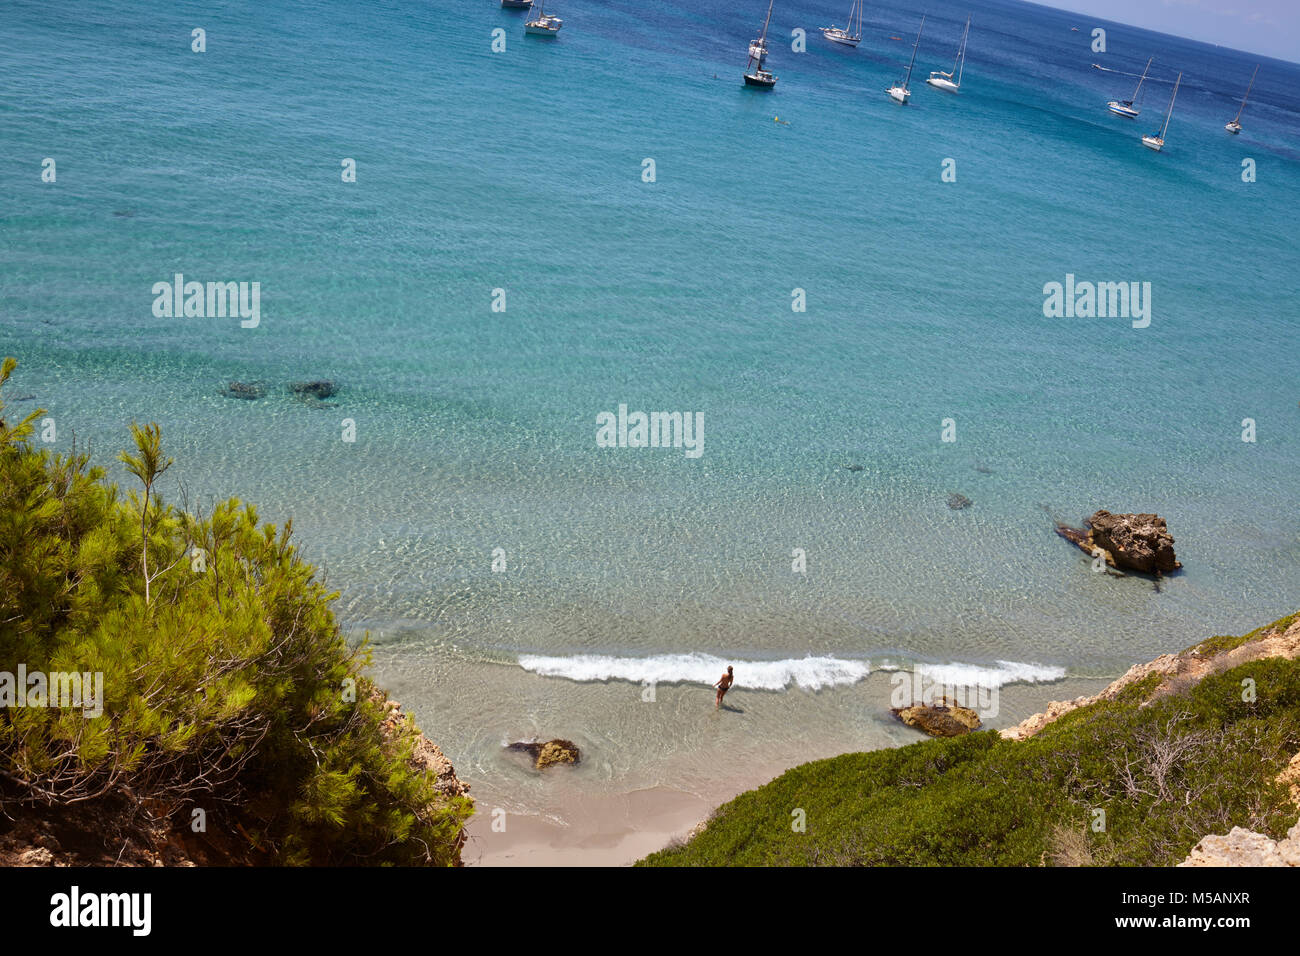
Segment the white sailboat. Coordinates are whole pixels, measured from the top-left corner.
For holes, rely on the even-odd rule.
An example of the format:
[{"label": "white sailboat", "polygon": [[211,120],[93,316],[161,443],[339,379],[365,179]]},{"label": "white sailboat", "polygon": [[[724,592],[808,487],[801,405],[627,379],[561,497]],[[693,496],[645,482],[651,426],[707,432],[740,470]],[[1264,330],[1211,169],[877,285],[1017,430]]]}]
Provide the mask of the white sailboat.
[{"label": "white sailboat", "polygon": [[1107,103],[1110,111],[1120,116],[1132,119],[1137,117],[1141,111],[1135,105],[1140,93],[1142,86],[1154,57],[1150,57],[1147,64],[1131,98],[1126,100],[1114,100]]},{"label": "white sailboat", "polygon": [[924,26],[925,16],[923,15],[907,70],[902,80],[897,84],[886,91],[891,98],[900,104],[906,104],[910,96],[910,90],[908,86],[912,72],[917,50]]},{"label": "white sailboat", "polygon": [[1155,151],[1161,151],[1165,143],[1165,138],[1178,89],[1181,82],[1182,72],[1180,72],[1174,86],[1163,126],[1158,136],[1153,134],[1141,137],[1143,145]]},{"label": "white sailboat", "polygon": [[1258,65],[1257,65],[1243,100],[1236,116],[1232,121],[1225,125],[1225,129],[1229,132],[1235,135],[1240,133],[1242,129],[1240,119],[1256,77],[1258,72]]},{"label": "white sailboat", "polygon": [[750,42],[749,49],[749,61],[744,77],[745,85],[766,89],[774,87],[777,77],[765,69],[765,63],[768,52],[766,45],[766,39],[772,11],[773,0],[769,0],[769,6],[761,36],[756,40]]},{"label": "white sailboat", "polygon": [[840,28],[834,25],[820,29],[829,41],[853,47],[857,46],[861,39],[861,21],[863,0],[854,0],[853,6],[850,11],[846,28]]},{"label": "white sailboat", "polygon": [[550,37],[555,37],[561,28],[563,21],[558,17],[544,13],[544,0],[538,0],[538,14],[536,18],[526,21],[525,26],[525,31],[527,35]]},{"label": "white sailboat", "polygon": [[954,93],[959,93],[971,17],[969,16],[959,45],[954,66],[951,72],[936,71],[931,73],[926,82],[930,85],[942,90]]}]

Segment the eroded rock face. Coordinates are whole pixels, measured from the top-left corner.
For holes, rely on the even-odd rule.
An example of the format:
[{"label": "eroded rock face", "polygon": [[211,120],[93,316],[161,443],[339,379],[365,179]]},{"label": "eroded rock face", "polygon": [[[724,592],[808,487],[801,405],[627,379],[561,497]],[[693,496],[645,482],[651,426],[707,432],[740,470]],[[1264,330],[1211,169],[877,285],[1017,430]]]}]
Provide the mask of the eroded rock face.
[{"label": "eroded rock face", "polygon": [[1089,520],[1094,543],[1111,554],[1117,566],[1148,573],[1165,573],[1181,568],[1173,549],[1174,540],[1169,533],[1164,519],[1154,514],[1126,514],[1116,515],[1100,509]]},{"label": "eroded rock face", "polygon": [[[417,739],[409,759],[409,765],[415,770],[424,772],[433,778],[434,789],[441,799],[463,798],[472,802],[473,798],[469,795],[470,785],[458,778],[452,764],[439,747],[421,733]],[[385,712],[379,730],[385,741],[392,741],[405,736],[411,729],[409,722],[411,718],[403,712],[400,702],[388,698],[383,690],[377,688],[372,691],[370,700],[382,707]],[[456,836],[455,866],[463,866],[460,854],[467,839],[467,835],[463,829]],[[436,809],[436,803],[430,809]]]},{"label": "eroded rock face", "polygon": [[977,713],[972,709],[960,706],[942,697],[939,701],[929,704],[915,704],[908,707],[891,709],[891,713],[898,717],[906,724],[922,730],[931,736],[942,737],[950,737],[962,735],[978,729],[981,725],[981,721]]},{"label": "eroded rock face", "polygon": [[411,757],[411,763],[414,768],[430,774],[435,778],[434,788],[438,793],[448,796],[467,796],[471,786],[457,778],[452,762],[446,757],[438,746],[422,736]]},{"label": "eroded rock face", "polygon": [[[1289,623],[1284,630],[1270,630],[1237,647],[1213,656],[1203,655],[1197,646],[1176,654],[1164,654],[1149,662],[1136,665],[1098,694],[1078,697],[1070,701],[1052,701],[1045,712],[1033,715],[1014,727],[1000,730],[1001,737],[1022,740],[1031,737],[1066,713],[1101,700],[1113,700],[1126,688],[1152,675],[1159,675],[1162,680],[1145,702],[1153,700],[1173,691],[1177,686],[1198,682],[1208,675],[1226,671],[1251,661],[1272,658],[1300,660],[1300,618]],[[1277,780],[1289,786],[1295,803],[1300,807],[1300,754],[1297,754]]]},{"label": "eroded rock face", "polygon": [[580,761],[580,751],[577,745],[571,741],[560,739],[555,739],[545,742],[520,742],[509,744],[508,749],[527,753],[534,758],[536,769],[541,770],[553,765],[562,763],[575,764]]},{"label": "eroded rock face", "polygon": [[[434,779],[435,791],[446,796],[468,796],[470,785],[460,780],[456,775],[452,764],[439,747],[421,733],[408,762],[412,768],[430,774]],[[403,712],[399,701],[388,699],[382,690],[376,689],[369,698],[384,709],[385,715],[380,727],[381,734],[387,739],[394,739],[407,729],[406,722],[411,718]]]},{"label": "eroded rock face", "polygon": [[1292,757],[1287,767],[1279,775],[1277,780],[1288,787],[1293,802],[1300,808],[1300,751]]},{"label": "eroded rock face", "polygon": [[1098,510],[1088,520],[1086,528],[1078,529],[1063,525],[1057,525],[1057,533],[1093,556],[1099,549],[1108,566],[1151,574],[1167,573],[1181,568],[1173,548],[1174,540],[1168,531],[1165,519],[1153,514],[1113,514],[1105,510]]}]

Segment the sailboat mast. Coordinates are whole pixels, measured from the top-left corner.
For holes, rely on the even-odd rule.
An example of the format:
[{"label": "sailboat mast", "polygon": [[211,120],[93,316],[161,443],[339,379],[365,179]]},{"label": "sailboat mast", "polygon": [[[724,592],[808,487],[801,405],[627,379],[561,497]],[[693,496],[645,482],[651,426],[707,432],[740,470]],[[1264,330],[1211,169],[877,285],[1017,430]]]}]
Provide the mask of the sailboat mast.
[{"label": "sailboat mast", "polygon": [[957,85],[960,86],[961,76],[961,70],[964,69],[964,56],[970,24],[970,15],[968,17],[961,42],[960,42],[956,60],[954,64],[954,70],[957,74]]},{"label": "sailboat mast", "polygon": [[1239,123],[1239,121],[1247,101],[1250,92],[1253,86],[1259,67],[1257,65],[1245,95],[1239,108],[1238,114],[1234,120],[1234,123]]},{"label": "sailboat mast", "polygon": [[[767,54],[766,39],[774,0],[769,0],[769,5],[761,36],[757,41],[751,41],[749,48],[749,63],[757,62],[757,70],[761,73],[764,69],[765,59]],[[757,45],[757,51],[754,50]]]},{"label": "sailboat mast", "polygon": [[925,16],[923,16],[917,38],[914,44],[912,54],[903,84],[905,90],[910,82],[910,81],[917,50],[923,29]]},{"label": "sailboat mast", "polygon": [[857,0],[857,25],[854,35],[860,37],[861,35],[861,30],[862,8],[864,4],[864,0]]},{"label": "sailboat mast", "polygon": [[1140,78],[1135,90],[1133,97],[1129,102],[1132,103],[1136,102],[1139,93],[1142,85],[1149,70],[1150,63],[1153,61],[1154,57],[1150,57],[1141,77]]},{"label": "sailboat mast", "polygon": [[1172,93],[1171,98],[1167,112],[1165,122],[1160,137],[1162,141],[1165,138],[1175,100],[1181,80],[1182,73],[1180,72],[1177,79]]}]

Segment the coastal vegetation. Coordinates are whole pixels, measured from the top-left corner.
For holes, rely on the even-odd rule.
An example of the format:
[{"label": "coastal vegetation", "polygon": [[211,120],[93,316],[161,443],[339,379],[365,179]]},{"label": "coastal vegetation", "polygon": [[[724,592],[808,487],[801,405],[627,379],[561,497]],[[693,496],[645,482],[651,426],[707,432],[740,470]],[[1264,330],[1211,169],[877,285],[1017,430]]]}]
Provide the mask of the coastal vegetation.
[{"label": "coastal vegetation", "polygon": [[[992,731],[927,741],[900,748],[849,754],[804,764],[724,805],[688,841],[648,856],[640,865],[962,865],[966,866],[1113,865],[1169,866],[1182,861],[1203,836],[1241,826],[1279,840],[1296,821],[1298,810],[1287,784],[1278,777],[1300,748],[1300,661],[1276,655],[1252,660],[1190,681],[1153,673],[1124,687],[1117,695],[1069,711],[1027,739],[1014,741]],[[1238,639],[1215,638],[1201,646],[1221,651],[1288,630],[1295,614]]]},{"label": "coastal vegetation", "polygon": [[1289,629],[1300,617],[1300,612],[1296,612],[1270,624],[1262,626],[1242,635],[1237,636],[1227,635],[1217,635],[1195,645],[1193,649],[1199,654],[1206,657],[1215,657],[1226,653],[1269,634],[1283,632]]},{"label": "coastal vegetation", "polygon": [[[459,787],[449,791],[427,767],[428,742],[365,677],[367,646],[349,646],[330,609],[334,598],[291,542],[292,527],[260,523],[256,508],[232,498],[214,505],[207,515],[165,502],[158,483],[170,466],[157,425],[131,426],[132,449],[119,457],[139,485],[123,496],[84,452],[54,454],[31,440],[42,410],[10,422],[0,399],[0,668],[12,699],[0,711],[0,834],[16,820],[97,819],[106,843],[127,833],[181,833],[217,861],[277,864],[456,864],[472,804]],[[13,678],[19,670],[28,675],[102,675],[103,695],[92,709],[31,692]],[[2,387],[17,364],[7,357],[0,372]]]}]

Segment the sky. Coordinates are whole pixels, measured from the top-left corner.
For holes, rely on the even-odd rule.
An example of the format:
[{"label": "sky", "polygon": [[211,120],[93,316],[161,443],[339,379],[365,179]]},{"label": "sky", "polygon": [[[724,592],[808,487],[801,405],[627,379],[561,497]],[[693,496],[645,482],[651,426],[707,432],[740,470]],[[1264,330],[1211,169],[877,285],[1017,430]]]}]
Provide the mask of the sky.
[{"label": "sky", "polygon": [[1036,0],[1043,4],[1083,15],[1091,15],[1138,27],[1300,63],[1300,0]]}]

